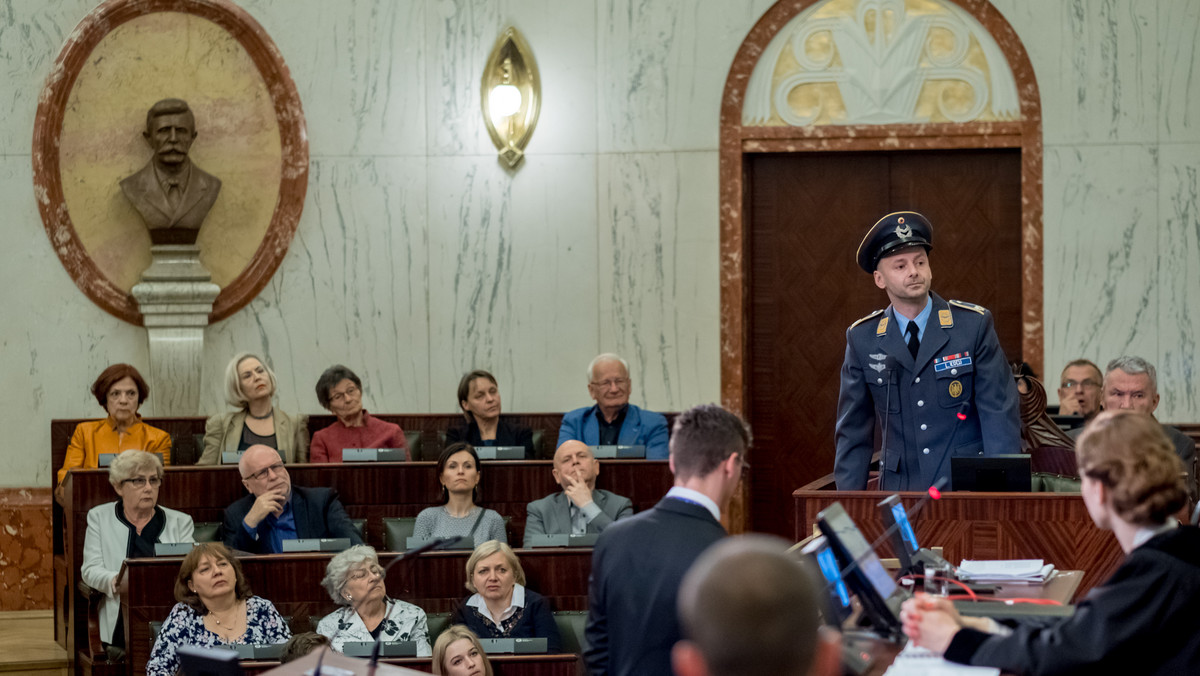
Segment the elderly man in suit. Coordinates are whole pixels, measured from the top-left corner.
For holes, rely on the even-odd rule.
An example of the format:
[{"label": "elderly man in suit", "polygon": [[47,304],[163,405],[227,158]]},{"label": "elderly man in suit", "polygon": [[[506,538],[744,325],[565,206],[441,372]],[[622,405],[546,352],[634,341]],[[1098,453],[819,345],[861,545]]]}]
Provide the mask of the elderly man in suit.
[{"label": "elderly man in suit", "polygon": [[669,465],[674,475],[674,486],[654,508],[609,526],[600,536],[594,551],[589,589],[589,613],[585,632],[588,645],[584,658],[591,675],[671,674],[671,649],[681,636],[676,608],[679,586],[686,572],[704,550],[727,535],[720,519],[739,483],[750,438],[749,428],[738,416],[714,404],[694,407],[678,416],[670,443]]},{"label": "elderly man in suit", "polygon": [[179,99],[164,99],[154,104],[147,113],[144,137],[154,153],[151,160],[140,171],[120,181],[122,192],[142,216],[149,230],[152,244],[194,244],[201,224],[217,199],[221,186],[219,179],[196,166],[187,155],[197,134],[194,116],[187,103]]},{"label": "elderly man in suit", "polygon": [[286,539],[327,538],[348,538],[355,546],[364,544],[337,497],[336,490],[329,488],[307,488],[291,485],[289,472],[277,450],[263,445],[253,445],[244,452],[239,461],[239,469],[245,486],[250,494],[236,501],[225,510],[223,526],[223,540],[228,547],[252,553],[278,553],[282,551],[282,541]]},{"label": "elderly man in suit", "polygon": [[550,534],[582,535],[589,533],[600,533],[613,522],[632,515],[633,509],[630,499],[594,487],[601,467],[587,445],[580,441],[568,440],[560,445],[555,454],[552,475],[563,490],[527,504],[527,518],[524,535],[524,547],[530,547],[533,535]]},{"label": "elderly man in suit", "polygon": [[563,415],[558,438],[560,443],[566,440],[578,440],[590,445],[607,445],[644,446],[647,459],[666,459],[668,454],[668,431],[665,417],[629,403],[632,383],[626,361],[616,354],[606,353],[594,357],[587,370],[589,395],[597,402],[594,406],[578,408]]}]

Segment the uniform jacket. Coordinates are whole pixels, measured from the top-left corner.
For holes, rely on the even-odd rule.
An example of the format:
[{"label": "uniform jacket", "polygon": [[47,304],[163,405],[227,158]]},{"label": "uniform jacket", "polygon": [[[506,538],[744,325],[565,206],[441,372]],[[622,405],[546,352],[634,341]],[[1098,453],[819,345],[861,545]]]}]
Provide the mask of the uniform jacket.
[{"label": "uniform jacket", "polygon": [[[528,503],[523,545],[529,548],[532,535],[549,534],[571,534],[570,502],[564,492],[560,491],[544,498]],[[633,504],[629,499],[601,489],[594,489],[592,493],[594,503],[602,511],[588,524],[587,533],[599,533],[615,521],[633,515]]]},{"label": "uniform jacket", "polygon": [[[619,434],[619,445],[645,445],[647,459],[667,459],[669,454],[668,443],[668,431],[665,417],[657,413],[644,410],[632,404],[628,404],[626,415]],[[578,440],[590,445],[597,445],[599,441],[598,405],[568,411],[563,417],[557,442],[560,446],[566,440]]]},{"label": "uniform jacket", "polygon": [[[950,457],[1020,453],[1018,394],[1007,360],[998,340],[989,311],[975,304],[947,301],[932,293],[933,307],[915,361],[909,351],[890,307],[858,321],[847,330],[847,348],[842,368],[836,430],[835,478],[838,490],[863,490],[866,486],[870,457],[882,441],[882,490],[925,490],[940,477],[950,477]],[[884,440],[874,439],[876,420],[884,430]]]},{"label": "uniform jacket", "polygon": [[588,617],[585,633],[588,645],[583,657],[591,675],[652,675],[672,673],[669,652],[681,636],[677,615],[677,595],[683,576],[703,551],[726,535],[724,528],[704,506],[675,498],[664,498],[654,508],[613,524],[601,534],[594,550],[589,590]]},{"label": "uniform jacket", "polygon": [[[237,452],[242,432],[248,413],[245,409],[238,411],[210,417],[206,422],[203,453],[196,464],[201,465],[219,464],[223,452]],[[283,455],[288,464],[309,462],[309,439],[307,427],[307,416],[302,415],[292,416],[275,407],[273,414],[277,448]]]},{"label": "uniform jacket", "polygon": [[[120,603],[111,586],[111,581],[119,572],[128,550],[130,529],[118,520],[115,514],[115,501],[99,505],[89,510],[87,516],[87,529],[84,544],[84,556],[81,571],[82,578],[88,586],[104,594],[99,610],[100,637],[106,644],[111,642]],[[166,543],[192,542],[194,537],[193,519],[185,513],[160,506],[165,515],[165,523],[158,541]]]},{"label": "uniform jacket", "polygon": [[[364,543],[337,497],[336,490],[329,488],[307,488],[292,485],[291,500],[298,539],[315,538],[349,538],[354,545],[360,545]],[[223,540],[227,547],[253,553],[267,553],[268,533],[271,527],[269,520],[264,518],[257,527],[257,540],[247,532],[242,523],[256,500],[255,495],[247,495],[232,504],[225,511],[223,525]]]}]

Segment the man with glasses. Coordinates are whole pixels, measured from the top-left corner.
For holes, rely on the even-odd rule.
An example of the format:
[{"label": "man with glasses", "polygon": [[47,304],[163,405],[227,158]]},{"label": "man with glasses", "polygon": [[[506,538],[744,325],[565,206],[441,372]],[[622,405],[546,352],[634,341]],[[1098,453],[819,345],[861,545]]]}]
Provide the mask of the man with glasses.
[{"label": "man with glasses", "polygon": [[647,459],[668,459],[668,430],[665,418],[660,414],[645,410],[629,403],[631,384],[627,362],[616,354],[605,353],[594,357],[587,370],[589,392],[596,405],[571,411],[564,415],[558,438],[559,445],[568,440],[578,440],[590,446],[602,445],[645,446]]},{"label": "man with glasses", "polygon": [[251,494],[236,501],[224,511],[223,538],[227,547],[252,553],[278,553],[282,551],[282,541],[288,539],[325,538],[348,538],[354,546],[364,544],[332,488],[306,488],[292,485],[289,474],[278,451],[262,444],[247,448],[239,460],[239,468],[243,484]]},{"label": "man with glasses", "polygon": [[1086,359],[1077,359],[1068,363],[1062,373],[1058,395],[1060,404],[1059,414],[1065,416],[1077,416],[1083,419],[1076,427],[1067,431],[1068,435],[1076,437],[1080,434],[1085,423],[1093,418],[1101,410],[1101,400],[1103,376],[1097,365]]}]

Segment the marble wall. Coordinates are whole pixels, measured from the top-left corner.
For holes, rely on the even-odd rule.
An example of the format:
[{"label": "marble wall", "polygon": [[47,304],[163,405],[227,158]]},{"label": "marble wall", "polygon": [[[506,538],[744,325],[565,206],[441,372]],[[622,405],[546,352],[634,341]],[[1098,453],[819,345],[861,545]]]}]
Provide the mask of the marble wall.
[{"label": "marble wall", "polygon": [[[307,116],[312,162],[305,212],[283,265],[258,298],[236,315],[209,328],[203,364],[202,413],[221,411],[220,385],[226,360],[240,349],[265,353],[279,374],[282,409],[317,413],[312,384],[325,365],[343,361],[365,378],[368,408],[378,411],[451,411],[458,376],[470,367],[489,367],[499,376],[508,411],[562,410],[587,403],[583,369],[599,350],[621,351],[632,363],[635,401],[663,410],[719,399],[717,173],[718,112],[725,76],[741,40],[772,0],[356,0],[241,0],[277,43],[295,78]],[[1054,366],[1080,354],[1101,361],[1126,350],[1159,362],[1165,420],[1200,420],[1195,324],[1200,321],[1200,86],[1200,7],[1191,0],[995,0],[1030,52],[1042,95],[1046,149],[1046,363]],[[111,361],[148,364],[145,332],[104,314],[76,289],[49,246],[32,194],[31,139],[37,95],[67,34],[96,3],[90,0],[12,0],[0,15],[0,194],[3,205],[0,295],[0,425],[6,439],[1,486],[48,486],[48,420],[100,414],[86,386]],[[525,34],[539,63],[546,101],[523,167],[512,175],[499,165],[478,111],[480,70],[499,31],[510,22]]]}]

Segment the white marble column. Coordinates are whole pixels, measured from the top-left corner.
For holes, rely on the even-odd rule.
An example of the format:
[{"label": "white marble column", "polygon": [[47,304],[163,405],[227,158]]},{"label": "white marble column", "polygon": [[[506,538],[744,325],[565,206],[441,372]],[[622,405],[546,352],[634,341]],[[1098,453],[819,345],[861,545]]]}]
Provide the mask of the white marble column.
[{"label": "white marble column", "polygon": [[149,337],[150,370],[149,379],[153,396],[146,404],[154,416],[186,416],[199,415],[201,364],[204,336],[213,304],[220,290],[199,260],[199,248],[194,245],[154,245],[151,250],[152,263],[131,291],[139,305]]}]

